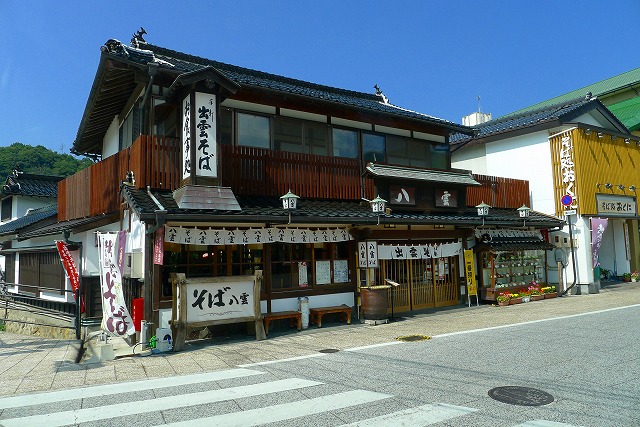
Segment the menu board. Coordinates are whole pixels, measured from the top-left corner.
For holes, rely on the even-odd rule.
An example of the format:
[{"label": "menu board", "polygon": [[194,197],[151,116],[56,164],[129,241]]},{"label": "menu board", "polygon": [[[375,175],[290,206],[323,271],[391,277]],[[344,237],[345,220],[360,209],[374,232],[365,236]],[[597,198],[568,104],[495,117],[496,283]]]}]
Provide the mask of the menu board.
[{"label": "menu board", "polygon": [[327,261],[316,261],[316,285],[328,284],[332,283],[331,282],[331,261],[325,260]]},{"label": "menu board", "polygon": [[346,283],[349,281],[348,274],[348,260],[334,260],[334,283]]}]

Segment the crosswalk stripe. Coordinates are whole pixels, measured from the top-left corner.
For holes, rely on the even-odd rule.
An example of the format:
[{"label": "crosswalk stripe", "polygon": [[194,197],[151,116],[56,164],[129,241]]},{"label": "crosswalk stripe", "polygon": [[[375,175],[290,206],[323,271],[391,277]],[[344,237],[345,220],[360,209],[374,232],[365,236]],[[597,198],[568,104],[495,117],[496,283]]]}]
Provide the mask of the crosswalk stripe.
[{"label": "crosswalk stripe", "polygon": [[477,411],[477,409],[440,403],[434,403],[412,408],[376,417],[344,425],[340,427],[417,427],[425,426],[460,416],[470,414]]},{"label": "crosswalk stripe", "polygon": [[165,427],[207,427],[214,426],[237,427],[247,427],[288,420],[305,416],[313,415],[393,397],[390,395],[362,390],[353,390],[345,392],[298,401],[238,412],[224,414],[216,416],[178,422],[166,425]]},{"label": "crosswalk stripe", "polygon": [[79,388],[67,390],[0,398],[0,410],[3,409],[19,407],[72,400],[84,398],[105,396],[107,395],[177,386],[187,385],[264,374],[264,372],[246,369],[231,369],[229,370],[164,378],[160,379],[153,379]]},{"label": "crosswalk stripe", "polygon": [[536,420],[530,421],[520,424],[514,427],[579,427],[574,425],[565,423],[550,421],[539,419],[541,420]]},{"label": "crosswalk stripe", "polygon": [[5,427],[54,427],[108,419],[113,418],[154,412],[210,403],[219,402],[309,387],[324,384],[319,382],[295,378],[288,379],[202,392],[171,396],[84,409],[0,420],[0,424]]}]

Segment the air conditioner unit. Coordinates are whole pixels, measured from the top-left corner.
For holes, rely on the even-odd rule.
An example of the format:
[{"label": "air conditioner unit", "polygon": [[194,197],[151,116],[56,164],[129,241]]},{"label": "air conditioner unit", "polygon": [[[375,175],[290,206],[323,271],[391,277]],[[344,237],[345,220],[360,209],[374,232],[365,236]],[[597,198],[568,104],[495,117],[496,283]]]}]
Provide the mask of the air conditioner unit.
[{"label": "air conditioner unit", "polygon": [[143,278],[143,256],[142,252],[130,252],[125,254],[124,265],[124,276],[132,278]]}]

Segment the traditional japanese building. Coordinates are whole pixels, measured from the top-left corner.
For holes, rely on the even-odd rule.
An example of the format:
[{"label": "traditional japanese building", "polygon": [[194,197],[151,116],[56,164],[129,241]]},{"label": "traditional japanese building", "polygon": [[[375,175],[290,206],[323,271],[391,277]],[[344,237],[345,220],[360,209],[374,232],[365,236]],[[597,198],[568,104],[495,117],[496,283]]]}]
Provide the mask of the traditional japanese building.
[{"label": "traditional japanese building", "polygon": [[[227,294],[225,286],[207,292],[195,290],[177,299],[180,280],[202,284],[215,278],[256,277],[259,282],[259,312],[272,313],[297,310],[301,297],[313,308],[345,306],[357,314],[360,285],[384,284],[389,279],[400,286],[394,292],[394,308],[398,312],[457,304],[466,295],[462,251],[474,245],[477,229],[528,229],[540,240],[540,230],[561,227],[561,219],[533,211],[524,224],[516,208],[530,203],[527,181],[472,174],[469,170],[451,169],[449,146],[451,134],[473,135],[473,129],[393,105],[379,89],[369,94],[321,85],[205,59],[147,43],[138,33],[128,45],[112,39],[102,46],[98,68],[72,150],[76,154],[94,157],[98,163],[59,183],[58,223],[40,231],[44,235],[65,232],[84,250],[74,252],[83,280],[84,292],[99,280],[100,262],[96,233],[125,231],[123,287],[140,289],[144,302],[143,318],[158,327],[177,326],[182,310],[201,309],[211,316],[220,316],[214,309],[243,303],[247,293]],[[487,216],[478,216],[476,205],[491,198],[493,207]]]},{"label": "traditional japanese building", "polygon": [[530,184],[532,208],[543,213],[567,218],[571,223],[560,232],[552,233],[551,240],[557,248],[554,255],[561,268],[549,271],[551,282],[564,278],[564,282],[581,293],[598,292],[600,285],[600,267],[619,275],[640,269],[640,247],[638,231],[637,188],[640,181],[640,141],[599,99],[587,93],[578,98],[523,111],[479,124],[476,136],[458,135],[452,138],[452,165],[487,174],[499,173],[514,178],[528,180]]}]

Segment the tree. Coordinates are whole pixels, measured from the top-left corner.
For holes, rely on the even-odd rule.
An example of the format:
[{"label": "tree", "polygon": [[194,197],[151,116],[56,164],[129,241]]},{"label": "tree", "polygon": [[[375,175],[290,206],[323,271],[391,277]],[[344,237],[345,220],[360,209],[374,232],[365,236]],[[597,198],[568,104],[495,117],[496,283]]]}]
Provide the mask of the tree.
[{"label": "tree", "polygon": [[68,154],[59,154],[41,145],[35,146],[31,146],[17,142],[7,147],[0,147],[0,179],[2,182],[17,168],[26,173],[67,177],[89,166],[93,163],[89,158],[78,158]]}]

